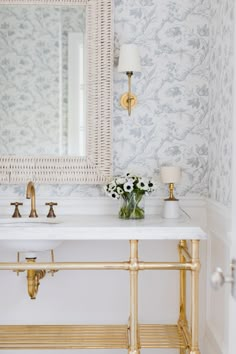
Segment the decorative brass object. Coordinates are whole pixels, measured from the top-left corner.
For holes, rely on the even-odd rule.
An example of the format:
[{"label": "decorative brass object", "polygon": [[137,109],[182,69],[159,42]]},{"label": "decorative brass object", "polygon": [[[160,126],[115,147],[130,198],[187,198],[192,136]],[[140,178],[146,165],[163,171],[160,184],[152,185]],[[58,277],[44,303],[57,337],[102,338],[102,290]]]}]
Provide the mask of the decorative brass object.
[{"label": "decorative brass object", "polygon": [[177,201],[179,200],[175,198],[174,193],[174,183],[169,183],[169,196],[166,200],[165,198],[165,201]]},{"label": "decorative brass object", "polygon": [[[43,279],[46,274],[46,271],[44,270],[36,270],[30,269],[28,270],[27,271],[27,275],[28,289],[28,293],[31,299],[36,299],[37,293],[38,293],[38,289],[40,284],[40,280]],[[31,264],[36,262],[36,258],[26,258],[28,264]]]},{"label": "decorative brass object", "polygon": [[[178,348],[181,354],[200,354],[198,342],[199,328],[198,322],[199,302],[199,273],[200,269],[199,252],[199,240],[191,240],[191,254],[185,240],[181,240],[178,247],[179,253],[179,262],[141,262],[138,257],[138,241],[133,239],[130,243],[130,261],[120,262],[55,262],[53,257],[51,263],[35,263],[35,259],[31,259],[24,263],[6,263],[0,262],[0,270],[27,270],[29,292],[32,297],[36,296],[39,280],[44,277],[46,271],[65,270],[125,270],[130,272],[130,317],[127,325],[68,325],[26,326],[22,325],[12,326],[0,325],[0,350],[15,349],[53,349],[57,350],[62,349],[127,349],[130,354],[139,354],[141,348]],[[138,273],[142,270],[178,270],[180,274],[180,307],[178,323],[169,325],[165,324],[139,324],[138,317]],[[191,272],[191,320],[189,325],[187,320],[186,307],[187,298],[186,293],[186,271]]]},{"label": "decorative brass object", "polygon": [[[25,272],[26,269],[27,271],[28,292],[28,293],[31,299],[35,299],[38,292],[38,290],[40,283],[39,281],[47,274],[45,273],[51,274],[51,276],[55,276],[53,275],[59,270],[49,270],[43,269],[39,270],[32,266],[33,265],[37,267],[38,269],[36,262],[36,257],[34,258],[26,258],[27,262],[28,265],[29,263],[29,268],[25,269],[13,269],[13,272],[16,272],[18,277],[20,273],[21,272]],[[52,265],[54,262],[54,252],[52,249],[50,253],[51,255],[51,259]],[[17,252],[17,264],[23,264],[21,263],[20,262],[20,252]]]},{"label": "decorative brass object", "polygon": [[47,202],[49,203],[45,203],[45,205],[50,207],[49,210],[47,217],[50,218],[55,218],[56,216],[54,211],[53,206],[57,206],[58,204],[59,203],[51,202]]},{"label": "decorative brass object", "polygon": [[21,206],[24,204],[21,202],[14,202],[9,204],[16,207],[15,208],[14,212],[12,216],[12,218],[21,218],[21,215],[19,210],[19,206]]},{"label": "decorative brass object", "polygon": [[132,93],[131,92],[131,78],[133,74],[133,72],[127,72],[128,80],[128,92],[123,94],[121,97],[120,102],[121,106],[125,109],[128,110],[128,114],[130,117],[132,108],[136,106],[137,102],[137,97]]},{"label": "decorative brass object", "polygon": [[31,181],[27,184],[26,197],[27,199],[31,199],[31,209],[29,217],[31,218],[35,218],[38,217],[36,209],[36,200],[35,189],[34,185],[32,181]]}]

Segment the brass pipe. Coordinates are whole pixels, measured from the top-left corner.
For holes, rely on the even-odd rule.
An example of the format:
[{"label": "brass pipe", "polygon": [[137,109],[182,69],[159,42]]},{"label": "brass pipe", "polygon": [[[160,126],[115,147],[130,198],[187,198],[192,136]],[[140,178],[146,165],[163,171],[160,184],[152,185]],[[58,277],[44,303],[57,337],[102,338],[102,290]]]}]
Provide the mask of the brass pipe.
[{"label": "brass pipe", "polygon": [[48,271],[53,270],[129,270],[130,266],[130,262],[57,262],[53,263],[49,262],[43,263],[37,263],[33,264],[23,263],[0,263],[0,270],[27,270],[31,269],[36,270],[44,270]]},{"label": "brass pipe", "polygon": [[38,217],[36,209],[36,196],[34,184],[31,180],[27,185],[26,193],[26,197],[27,199],[31,199],[31,209],[29,217],[34,218]]},{"label": "brass pipe", "polygon": [[128,96],[127,100],[128,106],[128,114],[130,117],[131,113],[131,104],[132,100],[131,91],[131,78],[133,74],[132,72],[127,72],[128,80]]},{"label": "brass pipe", "polygon": [[176,262],[140,262],[139,265],[139,270],[182,270],[192,270],[193,266],[192,263],[188,262],[184,263]]},{"label": "brass pipe", "polygon": [[187,242],[185,241],[184,240],[185,244],[183,247],[183,245],[179,245],[179,252],[185,257],[185,261],[188,260],[186,261],[191,261],[192,259],[191,255],[188,250],[187,246]]},{"label": "brass pipe", "polygon": [[[186,338],[184,330],[184,328],[186,329],[188,325],[187,323],[186,308],[186,270],[181,269],[180,272],[180,286],[179,293],[180,291],[179,300],[179,315],[178,326],[184,335],[185,343],[187,348],[189,344],[189,338]],[[185,263],[186,261],[185,255],[182,251],[187,249],[187,244],[186,240],[181,240],[178,245],[179,259],[180,263]],[[186,354],[186,348],[181,348],[180,350],[180,354]]]},{"label": "brass pipe", "polygon": [[[130,270],[134,265],[129,262],[54,262],[56,263],[49,262],[39,263],[30,265],[26,263],[22,263],[0,262],[0,270],[11,270],[22,271],[30,269],[39,270],[47,270],[45,271],[54,270]],[[193,270],[196,266],[195,264],[186,262],[187,263],[171,262],[136,262],[135,267],[139,270]]]},{"label": "brass pipe", "polygon": [[[31,299],[36,299],[37,293],[38,293],[38,289],[40,284],[40,280],[46,275],[46,271],[44,270],[36,270],[31,269],[27,270],[27,279],[28,289],[28,293]],[[35,264],[36,258],[29,258],[28,257],[27,262],[31,267],[33,263],[34,264]]]},{"label": "brass pipe", "polygon": [[[187,322],[186,315],[186,271],[182,269],[180,271],[180,315],[179,320],[185,324]],[[185,263],[186,261],[185,257],[181,251],[187,247],[187,243],[186,240],[181,240],[179,243],[179,248],[178,246],[179,254],[179,259],[181,263]]]},{"label": "brass pipe", "polygon": [[199,251],[199,240],[193,240],[191,241],[192,247],[192,261],[194,266],[195,266],[191,273],[191,339],[190,354],[200,354],[198,343],[199,331],[199,272],[200,268]]},{"label": "brass pipe", "polygon": [[130,321],[129,319],[130,328],[129,326],[130,333],[129,354],[139,354],[140,352],[139,348],[138,335],[138,242],[137,240],[134,240],[130,241]]},{"label": "brass pipe", "polygon": [[191,336],[189,331],[188,326],[187,324],[183,325],[182,324],[181,329],[185,339],[186,345],[187,343],[188,348],[190,348],[191,342]]}]

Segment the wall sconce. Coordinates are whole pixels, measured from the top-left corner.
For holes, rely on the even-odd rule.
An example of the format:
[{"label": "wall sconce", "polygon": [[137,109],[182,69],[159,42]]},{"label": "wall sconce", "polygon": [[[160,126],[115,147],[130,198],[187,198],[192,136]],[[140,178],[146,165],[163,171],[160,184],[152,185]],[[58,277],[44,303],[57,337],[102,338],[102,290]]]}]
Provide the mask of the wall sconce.
[{"label": "wall sconce", "polygon": [[168,198],[164,200],[163,217],[166,218],[178,218],[179,216],[179,206],[178,199],[175,198],[174,193],[174,185],[175,183],[179,183],[181,178],[181,171],[180,167],[174,166],[162,166],[160,172],[161,181],[166,184],[169,184],[169,196]]},{"label": "wall sconce", "polygon": [[131,115],[131,111],[133,107],[137,104],[137,98],[131,91],[131,78],[134,72],[141,72],[140,58],[137,46],[133,44],[125,44],[121,46],[120,51],[118,70],[118,72],[126,72],[126,73],[128,77],[128,92],[124,93],[121,97],[120,102],[121,106],[128,111],[129,116]]}]

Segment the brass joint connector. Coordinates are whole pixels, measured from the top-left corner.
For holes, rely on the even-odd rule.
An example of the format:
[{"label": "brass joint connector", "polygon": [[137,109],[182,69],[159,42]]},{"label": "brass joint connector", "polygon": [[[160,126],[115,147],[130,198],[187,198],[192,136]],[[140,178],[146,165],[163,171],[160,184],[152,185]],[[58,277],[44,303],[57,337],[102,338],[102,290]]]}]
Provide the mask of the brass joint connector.
[{"label": "brass joint connector", "polygon": [[196,349],[192,350],[191,349],[190,354],[200,354],[200,353],[199,349],[194,350]]},{"label": "brass joint connector", "polygon": [[139,260],[135,258],[135,259],[130,260],[130,264],[129,269],[131,271],[138,271],[139,269]]},{"label": "brass joint connector", "polygon": [[129,350],[129,352],[127,353],[132,354],[140,354],[140,350],[138,349],[134,350]]},{"label": "brass joint connector", "polygon": [[201,268],[201,265],[199,260],[196,260],[192,262],[192,265],[191,270],[194,271],[199,272]]}]

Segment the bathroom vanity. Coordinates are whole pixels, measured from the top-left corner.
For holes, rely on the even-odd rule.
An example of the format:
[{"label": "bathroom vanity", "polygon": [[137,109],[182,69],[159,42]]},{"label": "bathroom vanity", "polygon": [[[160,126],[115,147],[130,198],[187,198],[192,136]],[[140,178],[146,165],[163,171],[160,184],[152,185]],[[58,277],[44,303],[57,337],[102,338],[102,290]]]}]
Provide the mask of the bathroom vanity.
[{"label": "bathroom vanity", "polygon": [[[56,247],[60,242],[90,240],[127,240],[130,245],[130,258],[120,262],[92,262],[82,262],[78,259],[74,262],[53,262],[41,263],[24,261],[0,263],[0,271],[8,270],[33,272],[64,271],[76,270],[78,271],[87,270],[106,271],[113,270],[129,272],[130,280],[130,312],[127,316],[127,323],[114,325],[31,325],[0,326],[0,349],[82,349],[86,348],[109,349],[127,349],[130,353],[137,354],[141,348],[179,348],[181,354],[189,350],[191,354],[199,354],[198,337],[199,291],[199,273],[200,269],[199,248],[199,242],[206,239],[206,235],[199,226],[185,218],[174,221],[168,221],[156,216],[148,216],[143,220],[121,220],[111,215],[82,216],[57,218],[52,221],[46,219],[0,219],[0,247],[16,249],[22,249],[27,257],[37,257],[37,251]],[[139,323],[138,314],[138,276],[140,271],[151,271],[159,270],[163,271],[176,270],[180,280],[179,318],[177,323],[167,325]],[[151,262],[147,259],[143,260],[139,259],[138,249],[139,241],[152,240],[157,242],[162,240],[178,240],[178,247],[179,261]],[[188,322],[186,312],[186,272],[191,272],[191,322]]]}]

